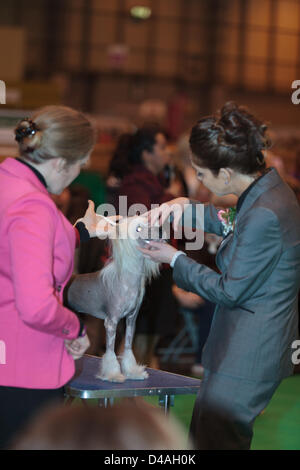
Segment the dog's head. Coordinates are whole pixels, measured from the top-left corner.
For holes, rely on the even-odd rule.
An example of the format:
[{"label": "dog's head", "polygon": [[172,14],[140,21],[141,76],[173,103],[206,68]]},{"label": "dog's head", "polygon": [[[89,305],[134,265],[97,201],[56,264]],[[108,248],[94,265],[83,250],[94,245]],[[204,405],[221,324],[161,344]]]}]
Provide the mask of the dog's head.
[{"label": "dog's head", "polygon": [[148,222],[148,219],[142,216],[135,216],[121,219],[117,226],[116,232],[115,236],[110,238],[112,244],[113,258],[119,269],[122,270],[127,266],[129,270],[133,271],[134,268],[137,272],[142,269],[148,279],[159,274],[159,264],[149,259],[144,257],[142,253],[138,250],[138,247],[148,248],[147,247],[150,241],[166,242],[166,238],[160,226],[151,227]]},{"label": "dog's head", "polygon": [[133,244],[138,245],[142,247],[147,247],[150,241],[165,242],[167,238],[166,233],[159,225],[151,226],[150,227],[147,217],[141,216],[135,216],[133,217],[128,217],[121,220],[118,225],[117,234],[117,238],[124,239],[129,239]]}]

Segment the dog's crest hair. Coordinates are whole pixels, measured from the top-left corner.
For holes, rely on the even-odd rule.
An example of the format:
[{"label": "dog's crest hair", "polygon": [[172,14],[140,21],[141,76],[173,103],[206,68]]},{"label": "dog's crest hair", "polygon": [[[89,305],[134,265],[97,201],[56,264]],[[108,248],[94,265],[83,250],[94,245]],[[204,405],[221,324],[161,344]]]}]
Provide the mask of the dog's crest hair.
[{"label": "dog's crest hair", "polygon": [[149,259],[145,258],[141,252],[136,248],[140,245],[138,239],[131,236],[132,231],[135,232],[135,228],[141,223],[142,217],[135,217],[123,220],[118,224],[117,231],[118,237],[110,240],[112,251],[112,256],[108,263],[101,272],[102,278],[107,290],[109,291],[116,285],[116,281],[120,281],[124,276],[137,273],[141,273],[140,300],[143,299],[146,283],[151,281],[151,279],[157,277],[159,273],[159,264]]}]

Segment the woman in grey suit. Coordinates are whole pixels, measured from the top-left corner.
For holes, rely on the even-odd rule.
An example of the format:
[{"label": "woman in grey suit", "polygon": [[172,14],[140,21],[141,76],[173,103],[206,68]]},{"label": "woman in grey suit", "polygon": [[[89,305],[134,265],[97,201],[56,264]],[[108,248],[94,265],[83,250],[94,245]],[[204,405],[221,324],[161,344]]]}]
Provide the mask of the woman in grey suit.
[{"label": "woman in grey suit", "polygon": [[[204,207],[204,230],[224,237],[217,254],[216,259],[220,274],[194,261],[183,253],[166,244],[151,243],[155,250],[143,250],[144,254],[157,261],[169,263],[173,268],[173,277],[176,284],[183,289],[193,292],[216,304],[212,326],[203,353],[204,377],[194,410],[190,432],[198,449],[249,449],[251,444],[253,424],[256,417],[266,406],[283,378],[293,374],[293,343],[298,337],[298,293],[300,285],[300,209],[294,193],[285,183],[274,168],[266,168],[263,152],[267,147],[266,127],[244,109],[229,102],[222,110],[219,116],[202,119],[192,129],[190,138],[191,162],[199,179],[209,189],[217,195],[234,194],[238,196],[237,207],[227,212],[220,212],[211,204]],[[169,202],[150,212],[151,223],[164,222],[172,214],[175,230],[181,221],[185,225],[192,213],[194,227],[198,221],[196,213],[197,203],[180,198]]]}]

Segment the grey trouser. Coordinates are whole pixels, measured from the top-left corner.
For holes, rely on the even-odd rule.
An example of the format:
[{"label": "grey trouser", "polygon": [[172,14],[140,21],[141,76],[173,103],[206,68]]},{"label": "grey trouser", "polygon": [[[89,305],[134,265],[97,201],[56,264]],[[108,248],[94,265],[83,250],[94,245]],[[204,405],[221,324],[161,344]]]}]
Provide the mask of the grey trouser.
[{"label": "grey trouser", "polygon": [[203,450],[245,450],[250,449],[251,442],[253,434],[253,426],[255,419],[267,405],[281,381],[272,382],[268,381],[252,381],[210,372],[205,370],[204,377],[194,407],[190,431],[190,436],[196,449]]}]

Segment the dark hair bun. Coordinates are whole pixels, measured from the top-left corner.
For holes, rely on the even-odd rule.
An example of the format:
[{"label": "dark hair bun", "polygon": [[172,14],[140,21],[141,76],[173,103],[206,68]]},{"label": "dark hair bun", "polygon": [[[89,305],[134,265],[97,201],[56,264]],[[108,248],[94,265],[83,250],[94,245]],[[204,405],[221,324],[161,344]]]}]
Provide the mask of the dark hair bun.
[{"label": "dark hair bun", "polygon": [[264,123],[261,122],[252,115],[243,107],[238,107],[234,102],[229,102],[222,108],[221,115],[219,122],[224,128],[224,140],[229,144],[239,146],[244,148],[250,158],[256,159],[258,156],[261,160],[261,151],[266,149],[269,144],[265,134],[267,127]]},{"label": "dark hair bun", "polygon": [[238,106],[232,102],[228,102],[223,107],[218,117],[210,117],[200,120],[192,130],[190,140],[190,145],[195,159],[204,166],[210,169],[216,173],[222,168],[231,168],[245,174],[252,174],[260,170],[265,169],[266,165],[262,151],[268,148],[270,143],[266,135],[267,126],[252,115],[244,107]]}]

